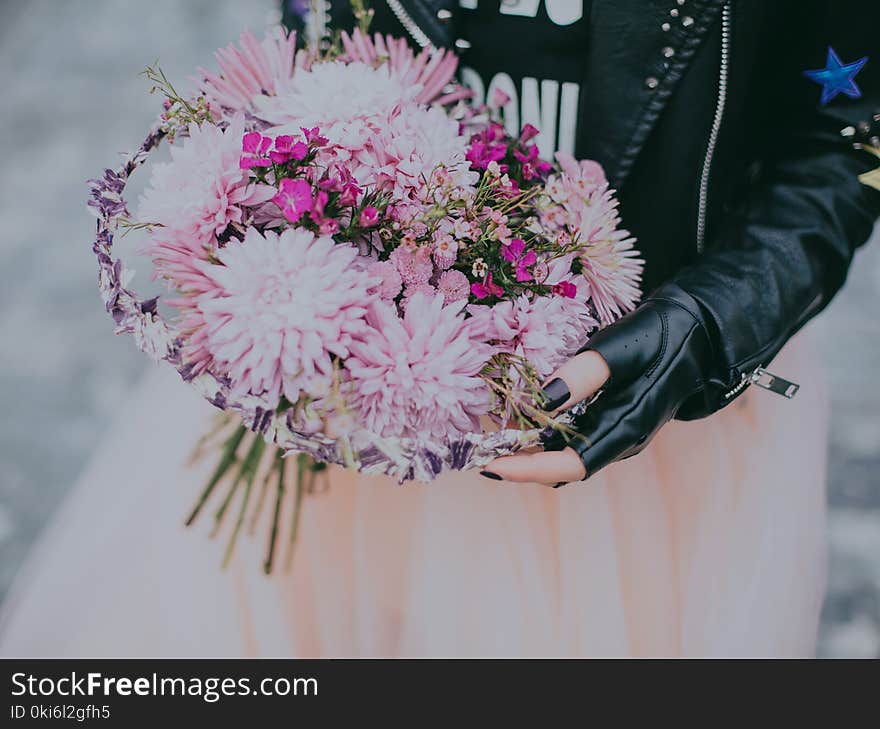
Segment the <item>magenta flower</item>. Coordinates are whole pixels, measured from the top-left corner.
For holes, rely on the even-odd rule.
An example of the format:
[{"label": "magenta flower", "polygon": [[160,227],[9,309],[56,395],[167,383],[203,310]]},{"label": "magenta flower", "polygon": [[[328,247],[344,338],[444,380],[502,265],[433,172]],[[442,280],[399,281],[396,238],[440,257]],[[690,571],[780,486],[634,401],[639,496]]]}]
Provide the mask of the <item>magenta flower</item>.
[{"label": "magenta flower", "polygon": [[296,141],[292,135],[280,135],[275,138],[273,150],[269,152],[270,159],[276,164],[283,164],[292,160],[301,161],[308,155],[309,150],[307,144],[301,140]]},{"label": "magenta flower", "polygon": [[340,193],[339,203],[344,206],[355,206],[359,197],[363,191],[353,180],[345,183]]},{"label": "magenta flower", "polygon": [[286,219],[292,223],[298,222],[302,215],[311,211],[313,202],[311,185],[303,179],[283,179],[279,186],[279,191],[272,199],[281,209]]},{"label": "magenta flower", "polygon": [[538,136],[540,132],[536,127],[531,124],[526,123],[523,127],[520,134],[520,142],[524,144]]},{"label": "magenta flower", "polygon": [[465,155],[467,160],[471,162],[472,169],[479,170],[486,170],[491,162],[497,162],[505,157],[507,150],[506,144],[488,144],[482,141],[478,140],[472,142]]},{"label": "magenta flower", "polygon": [[525,244],[523,240],[518,238],[513,238],[508,245],[502,245],[501,252],[503,259],[515,265],[515,274],[517,282],[525,282],[533,280],[532,272],[529,269],[535,265],[537,261],[536,253],[532,250],[526,250]]},{"label": "magenta flower", "polygon": [[373,206],[366,206],[361,212],[358,221],[360,227],[367,228],[373,227],[379,223],[379,214],[377,208]]},{"label": "magenta flower", "polygon": [[331,219],[324,219],[319,225],[319,231],[321,235],[328,236],[332,236],[338,232],[340,227],[338,221]]},{"label": "magenta flower", "polygon": [[577,287],[572,281],[563,281],[552,286],[552,293],[565,298],[575,298],[578,292]]},{"label": "magenta flower", "polygon": [[471,285],[471,293],[479,300],[491,297],[501,297],[504,293],[504,289],[493,282],[491,272],[487,272],[482,282],[476,282]]},{"label": "magenta flower", "polygon": [[321,135],[318,125],[311,128],[301,127],[301,129],[308,144],[316,146],[324,146],[329,143],[329,139]]},{"label": "magenta flower", "polygon": [[272,138],[260,134],[262,133],[256,131],[245,134],[242,138],[242,151],[244,152],[240,159],[240,165],[241,169],[250,169],[256,167],[268,167],[272,165],[272,161],[266,156],[268,151],[272,145]]}]

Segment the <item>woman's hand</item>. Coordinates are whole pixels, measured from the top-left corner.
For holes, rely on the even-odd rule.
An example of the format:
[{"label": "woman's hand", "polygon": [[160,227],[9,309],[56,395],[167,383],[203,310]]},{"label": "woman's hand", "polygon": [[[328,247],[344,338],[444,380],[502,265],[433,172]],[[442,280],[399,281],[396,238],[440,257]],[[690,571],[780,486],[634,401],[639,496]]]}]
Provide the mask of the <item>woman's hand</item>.
[{"label": "woman's hand", "polygon": [[582,480],[610,463],[640,452],[664,423],[672,418],[686,400],[703,392],[709,380],[713,361],[711,345],[699,307],[693,299],[677,286],[667,285],[643,302],[635,311],[594,335],[581,352],[561,367],[544,387],[544,408],[549,411],[566,409],[601,392],[584,413],[574,418],[575,435],[555,433],[541,451],[502,457],[488,463],[481,475],[498,480],[556,485]]},{"label": "woman's hand", "polygon": [[[555,484],[583,480],[586,476],[585,466],[577,452],[569,446],[558,451],[548,450],[517,454],[496,459],[486,466],[483,475],[489,478],[519,482]],[[569,360],[548,378],[543,391],[545,399],[545,410],[557,412],[565,410],[581,401],[593,397],[602,387],[610,377],[610,370],[603,357],[597,351],[587,350]]]}]

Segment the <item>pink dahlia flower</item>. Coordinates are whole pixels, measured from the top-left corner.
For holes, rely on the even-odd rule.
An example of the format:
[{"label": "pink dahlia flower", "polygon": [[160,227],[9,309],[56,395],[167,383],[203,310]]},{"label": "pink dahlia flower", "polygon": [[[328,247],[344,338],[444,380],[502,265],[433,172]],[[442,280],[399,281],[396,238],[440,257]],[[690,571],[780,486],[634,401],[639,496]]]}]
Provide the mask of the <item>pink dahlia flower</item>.
[{"label": "pink dahlia flower", "polygon": [[200,90],[210,102],[233,112],[252,110],[255,97],[267,94],[275,94],[279,83],[290,79],[295,72],[296,34],[286,35],[282,28],[276,28],[261,43],[248,31],[241,34],[238,46],[231,44],[215,52],[215,56],[220,70],[219,76],[199,68],[201,76]]},{"label": "pink dahlia flower", "polygon": [[639,257],[639,252],[634,249],[635,238],[630,237],[627,231],[607,228],[603,235],[593,235],[590,244],[581,254],[582,274],[589,287],[589,296],[601,324],[605,326],[613,322],[627,312],[633,310],[641,297],[640,284],[645,261]]},{"label": "pink dahlia flower", "polygon": [[475,335],[498,346],[500,350],[515,354],[528,360],[542,377],[546,377],[562,364],[582,346],[596,323],[591,317],[584,302],[557,296],[537,297],[530,299],[523,295],[513,300],[500,301],[492,306],[472,305],[467,308],[472,315],[471,324]]},{"label": "pink dahlia flower", "polygon": [[154,258],[156,272],[181,284],[177,273],[191,271],[193,259],[207,259],[215,244],[215,237],[225,231],[230,223],[241,223],[244,218],[243,207],[261,205],[274,195],[273,187],[251,183],[248,172],[240,167],[241,147],[244,128],[243,117],[236,116],[225,131],[211,124],[189,125],[189,135],[181,144],[171,147],[172,161],[153,165],[150,184],[140,200],[138,217],[141,222],[159,224],[146,247],[146,252]]},{"label": "pink dahlia flower", "polygon": [[644,262],[634,248],[635,239],[626,231],[619,229],[620,218],[617,212],[617,202],[599,164],[589,161],[576,162],[570,155],[558,153],[557,157],[563,174],[549,177],[546,185],[547,197],[539,203],[541,225],[551,234],[556,234],[562,239],[576,238],[583,249],[580,255],[584,277],[589,287],[589,298],[602,325],[607,325],[634,308],[641,296],[640,285]]},{"label": "pink dahlia flower", "polygon": [[320,127],[320,132],[332,144],[341,146],[340,154],[346,154],[365,146],[373,134],[384,126],[395,107],[403,103],[413,103],[417,90],[406,86],[399,78],[391,75],[387,66],[374,67],[361,63],[346,64],[338,61],[316,63],[307,69],[298,69],[296,74],[278,86],[277,95],[260,98],[257,116],[273,125],[272,134],[299,134],[302,128]]},{"label": "pink dahlia flower", "polygon": [[479,429],[479,417],[487,412],[490,400],[487,386],[478,375],[494,349],[472,338],[469,325],[457,306],[444,306],[443,296],[418,293],[411,298],[405,313],[401,319],[393,305],[382,302],[372,305],[368,317],[370,328],[352,346],[346,366],[351,376],[349,400],[368,429],[387,437],[399,436],[431,439],[455,436]]},{"label": "pink dahlia flower", "polygon": [[354,336],[363,336],[368,303],[374,298],[367,291],[376,281],[353,265],[358,250],[351,246],[335,244],[330,237],[317,238],[305,229],[288,229],[279,235],[268,230],[264,236],[250,227],[243,242],[234,240],[216,254],[221,264],[202,263],[202,269],[214,287],[195,298],[193,316],[201,318],[202,345],[205,353],[192,352],[193,360],[204,361],[207,352],[214,364],[213,371],[230,377],[235,391],[263,395],[271,408],[276,406],[282,393],[293,404],[303,391],[314,397],[327,394],[333,377],[332,356],[347,357]]},{"label": "pink dahlia flower", "polygon": [[453,82],[458,61],[454,53],[448,50],[425,48],[416,55],[405,38],[397,38],[375,34],[372,38],[358,29],[350,36],[343,30],[341,37],[348,61],[358,61],[371,65],[386,59],[392,74],[402,79],[407,86],[415,86],[419,88],[416,101],[423,104],[447,104],[470,96],[469,91],[457,85],[447,90],[448,85]]},{"label": "pink dahlia flower", "polygon": [[[471,171],[466,161],[467,139],[459,133],[458,122],[448,116],[442,109],[435,107],[428,108],[412,104],[402,106],[391,114],[387,122],[375,131],[368,146],[355,155],[355,162],[359,167],[355,175],[366,184],[380,184],[393,190],[395,197],[405,199],[413,194],[427,204],[432,204],[436,195],[448,195],[453,191],[474,186],[479,178],[478,173]],[[441,166],[447,171],[445,191],[431,191],[432,199],[428,198],[429,186],[425,184]]]}]

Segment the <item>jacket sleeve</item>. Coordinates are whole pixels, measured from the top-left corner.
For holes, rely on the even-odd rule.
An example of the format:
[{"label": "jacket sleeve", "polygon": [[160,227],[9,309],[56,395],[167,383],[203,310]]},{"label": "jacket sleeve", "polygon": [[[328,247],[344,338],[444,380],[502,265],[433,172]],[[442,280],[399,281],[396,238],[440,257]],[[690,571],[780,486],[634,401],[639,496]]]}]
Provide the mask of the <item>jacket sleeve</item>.
[{"label": "jacket sleeve", "polygon": [[880,30],[875,22],[856,11],[864,4],[847,1],[826,4],[828,15],[816,27],[823,29],[808,56],[794,60],[803,69],[823,67],[827,46],[833,46],[845,63],[869,55],[869,61],[855,79],[863,95],[858,100],[839,95],[825,106],[820,105],[821,87],[803,76],[785,79],[795,95],[786,104],[785,118],[773,120],[779,132],[761,163],[762,173],[739,213],[724,218],[700,259],[674,276],[671,281],[696,301],[712,342],[712,362],[705,370],[705,389],[685,402],[676,415],[683,420],[705,416],[732,401],[725,396],[755,367],[769,364],[788,339],[806,322],[825,307],[844,282],[856,247],[866,242],[880,213],[880,192],[861,183],[857,176],[877,166],[878,159],[852,143],[880,133]]}]

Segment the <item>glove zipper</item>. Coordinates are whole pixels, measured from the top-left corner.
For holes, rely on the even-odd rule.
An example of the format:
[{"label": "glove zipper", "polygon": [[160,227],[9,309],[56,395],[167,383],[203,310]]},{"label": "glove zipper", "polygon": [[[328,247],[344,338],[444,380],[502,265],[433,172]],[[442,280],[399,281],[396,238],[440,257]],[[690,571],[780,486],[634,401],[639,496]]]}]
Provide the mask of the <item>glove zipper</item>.
[{"label": "glove zipper", "polygon": [[750,373],[742,373],[740,382],[723,396],[727,400],[737,395],[749,385],[756,385],[762,388],[791,399],[795,396],[800,386],[793,382],[787,380],[764,369],[763,365],[759,365]]},{"label": "glove zipper", "polygon": [[726,107],[729,70],[730,48],[733,20],[733,4],[731,0],[724,5],[722,12],[721,47],[717,98],[715,111],[702,169],[700,181],[696,238],[697,253],[702,254],[704,247],[709,188],[712,163]]}]

